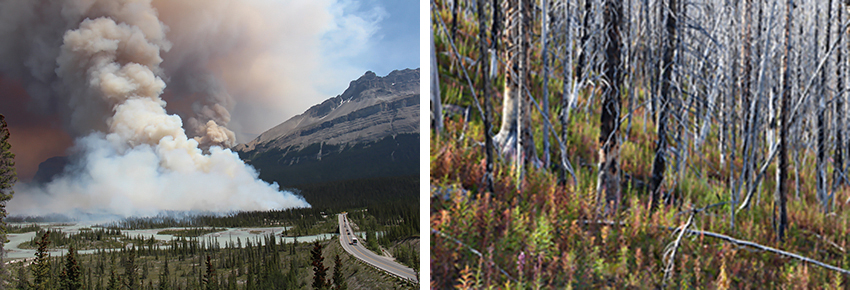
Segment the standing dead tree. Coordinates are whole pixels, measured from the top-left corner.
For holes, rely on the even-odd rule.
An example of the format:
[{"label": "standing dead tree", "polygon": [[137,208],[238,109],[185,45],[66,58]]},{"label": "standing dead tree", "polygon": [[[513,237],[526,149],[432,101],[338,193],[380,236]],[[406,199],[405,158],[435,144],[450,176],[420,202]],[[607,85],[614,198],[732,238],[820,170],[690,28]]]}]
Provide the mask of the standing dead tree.
[{"label": "standing dead tree", "polygon": [[[844,81],[842,71],[843,46],[839,42],[836,54],[836,71],[835,75],[836,79],[836,87],[837,95],[835,96],[833,120],[834,124],[834,152],[833,159],[834,163],[833,170],[833,181],[832,192],[836,191],[840,185],[846,182],[844,170],[844,160],[843,160],[845,148],[844,147],[843,135],[844,99],[846,94],[844,86]],[[838,8],[836,17],[839,28],[842,21],[842,9]],[[846,32],[840,30],[836,33],[841,34]]]},{"label": "standing dead tree", "polygon": [[[502,121],[499,132],[494,136],[494,142],[500,153],[508,159],[513,159],[516,167],[518,180],[522,180],[523,171],[526,159],[533,158],[533,142],[530,137],[529,130],[525,129],[530,125],[530,119],[527,113],[529,105],[527,100],[522,93],[528,78],[527,70],[529,34],[526,30],[530,25],[530,19],[529,14],[531,10],[531,0],[508,0],[504,2],[505,20],[503,44],[507,45],[504,50],[505,68],[505,78],[503,98]],[[516,185],[520,186],[521,182]]]},{"label": "standing dead tree", "polygon": [[618,134],[620,118],[620,92],[619,88],[622,78],[620,67],[621,47],[620,31],[622,11],[622,2],[618,0],[606,0],[604,10],[604,22],[607,27],[607,36],[605,74],[608,85],[603,95],[602,102],[602,110],[600,120],[600,132],[599,139],[600,145],[599,154],[599,169],[597,185],[597,208],[602,204],[604,195],[604,215],[614,214],[618,208],[621,197],[619,163],[619,138]]},{"label": "standing dead tree", "polygon": [[[543,76],[543,82],[542,87],[543,91],[543,95],[541,96],[542,108],[541,112],[544,118],[549,119],[549,73],[548,42],[549,10],[548,0],[542,0],[541,26],[542,34],[541,36]],[[549,122],[543,122],[543,159],[543,167],[548,169],[550,162]]]},{"label": "standing dead tree", "polygon": [[430,71],[430,94],[431,116],[431,127],[435,129],[438,133],[442,131],[443,127],[443,117],[439,83],[439,75],[436,57],[433,31],[430,32],[430,63],[431,67]]},{"label": "standing dead tree", "polygon": [[[493,140],[491,136],[491,130],[492,106],[490,100],[492,94],[490,86],[490,73],[486,70],[490,69],[488,51],[486,41],[485,17],[484,12],[485,0],[478,0],[479,38],[479,67],[482,83],[481,93],[485,111],[484,120],[485,156],[486,160],[484,182],[488,191],[494,192],[493,177]],[[499,8],[494,5],[494,10]],[[493,0],[494,4],[498,4]]]},{"label": "standing dead tree", "polygon": [[[827,74],[829,62],[827,61],[824,67],[821,71],[821,77],[819,83],[819,92],[817,96],[817,139],[816,151],[817,157],[816,161],[817,197],[821,203],[822,209],[826,214],[829,208],[829,199],[827,199],[825,157],[826,159],[826,135],[827,127],[825,117],[826,112]],[[831,12],[832,0],[829,0],[827,8],[826,29],[824,36],[825,40],[824,57],[828,59],[829,53]]]},{"label": "standing dead tree", "polygon": [[656,207],[661,201],[661,185],[664,178],[666,167],[667,129],[668,110],[667,106],[669,102],[670,92],[670,88],[672,81],[671,75],[673,70],[673,56],[676,45],[676,22],[677,0],[668,0],[667,5],[666,22],[667,42],[664,48],[664,52],[661,69],[663,70],[663,74],[659,99],[659,105],[658,116],[656,124],[657,128],[657,137],[654,161],[652,167],[652,175],[650,183],[650,187],[651,199],[650,203],[652,208]]},{"label": "standing dead tree", "polygon": [[787,0],[786,4],[785,43],[785,49],[782,61],[781,71],[782,77],[782,95],[780,107],[780,130],[779,134],[780,138],[778,145],[779,155],[779,163],[777,167],[777,189],[774,195],[773,220],[774,228],[776,232],[777,241],[782,243],[787,225],[787,215],[786,204],[788,183],[787,180],[788,162],[787,145],[789,144],[788,139],[789,103],[791,96],[791,91],[790,80],[791,75],[788,67],[791,48],[790,32],[791,32],[793,3],[792,0]]}]

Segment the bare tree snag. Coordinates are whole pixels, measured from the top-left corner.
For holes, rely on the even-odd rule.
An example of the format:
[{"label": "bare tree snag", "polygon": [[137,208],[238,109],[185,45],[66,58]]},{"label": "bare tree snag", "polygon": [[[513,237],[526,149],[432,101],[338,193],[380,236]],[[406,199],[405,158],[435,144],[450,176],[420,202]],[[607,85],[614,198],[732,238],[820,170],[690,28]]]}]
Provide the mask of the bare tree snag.
[{"label": "bare tree snag", "polygon": [[650,207],[655,208],[661,201],[661,185],[663,181],[666,167],[667,129],[668,110],[667,106],[669,102],[670,92],[670,86],[672,82],[671,75],[673,68],[673,56],[676,43],[676,17],[677,5],[676,0],[668,0],[666,18],[667,42],[664,48],[664,52],[661,68],[663,71],[659,101],[658,119],[656,123],[657,129],[657,135],[655,155],[652,167],[652,175],[650,183],[650,192],[651,194]]},{"label": "bare tree snag", "polygon": [[602,99],[602,107],[600,127],[599,172],[597,184],[597,207],[603,202],[602,198],[604,195],[604,215],[614,214],[618,208],[621,197],[618,156],[619,152],[619,142],[620,96],[619,88],[622,78],[620,67],[621,63],[620,56],[620,49],[621,45],[620,32],[622,9],[622,2],[618,0],[605,0],[604,21],[607,27],[607,38],[605,75],[608,85]]},{"label": "bare tree snag", "polygon": [[587,47],[587,43],[590,36],[590,32],[592,23],[592,4],[593,0],[584,0],[584,8],[583,10],[584,14],[582,19],[583,23],[581,31],[580,44],[579,42],[578,61],[576,67],[576,75],[578,78],[582,78],[584,73],[584,68],[587,61],[585,60],[588,58]]},{"label": "bare tree snag", "polygon": [[782,78],[782,95],[780,107],[780,121],[779,159],[779,163],[777,167],[777,189],[774,195],[773,220],[774,227],[778,243],[783,242],[785,230],[787,226],[787,219],[786,200],[788,188],[787,180],[788,162],[788,156],[787,151],[789,134],[788,121],[788,117],[790,106],[791,91],[790,80],[791,75],[788,67],[791,47],[790,35],[791,31],[793,5],[792,0],[787,0],[786,5],[785,48],[783,57],[781,70]]},{"label": "bare tree snag", "polygon": [[[816,163],[817,192],[818,198],[821,203],[823,212],[826,213],[829,209],[829,200],[826,187],[827,182],[826,167],[826,131],[828,130],[825,118],[826,112],[827,74],[829,61],[827,61],[821,71],[820,90],[818,95],[817,112],[817,165]],[[830,51],[830,35],[832,4],[832,0],[828,0],[825,37],[824,57],[828,59]]]},{"label": "bare tree snag", "polygon": [[481,93],[484,104],[485,114],[483,122],[484,126],[485,150],[485,171],[484,182],[487,190],[494,193],[493,178],[493,141],[491,135],[491,130],[492,106],[490,100],[491,92],[489,74],[488,70],[490,66],[488,52],[486,46],[486,38],[484,7],[486,3],[485,0],[478,0],[477,8],[479,24],[479,68],[482,81]]},{"label": "bare tree snag", "polygon": [[[836,90],[839,94],[835,97],[834,112],[834,135],[835,141],[833,162],[834,160],[833,175],[833,184],[832,188],[833,192],[837,190],[840,185],[845,182],[844,163],[843,159],[844,155],[843,127],[844,107],[844,100],[845,94],[844,89],[844,81],[841,66],[844,50],[839,42],[836,54]],[[841,27],[842,20],[842,9],[838,8],[836,17],[839,27]],[[839,30],[837,33],[841,34],[845,32]]]},{"label": "bare tree snag", "polygon": [[443,125],[443,117],[441,100],[439,82],[439,69],[437,65],[435,50],[433,27],[431,28],[430,43],[430,67],[431,65],[430,74],[430,93],[431,115],[431,127],[435,129],[438,134],[442,131]]},{"label": "bare tree snag", "polygon": [[[541,114],[548,120],[549,116],[549,93],[548,88],[549,76],[548,47],[547,43],[548,39],[548,21],[549,13],[548,0],[542,0],[542,11],[541,15],[542,21],[542,34],[541,38],[542,46],[543,78],[543,96],[541,96],[542,108]],[[550,161],[549,122],[543,122],[544,127],[542,140],[543,142],[543,168],[549,168]]]},{"label": "bare tree snag", "polygon": [[572,55],[573,50],[572,23],[572,18],[570,17],[571,9],[570,1],[566,1],[564,9],[564,29],[566,52],[562,60],[563,72],[563,88],[561,104],[562,110],[559,117],[561,125],[561,144],[559,144],[561,148],[561,162],[559,180],[559,184],[565,185],[567,180],[567,175],[570,170],[566,166],[567,162],[566,149],[566,144],[568,137],[568,127],[570,112],[574,103],[574,96],[573,91],[574,85],[572,67],[573,62]]},{"label": "bare tree snag", "polygon": [[508,159],[513,159],[520,177],[526,159],[533,157],[533,150],[534,146],[529,133],[525,128],[529,126],[530,119],[527,113],[529,109],[529,102],[522,93],[526,86],[528,75],[526,67],[528,62],[529,33],[526,31],[529,27],[531,0],[507,0],[505,4],[505,34],[504,43],[508,45],[505,49],[506,70],[505,77],[502,122],[499,132],[494,137],[494,142],[500,153]]}]

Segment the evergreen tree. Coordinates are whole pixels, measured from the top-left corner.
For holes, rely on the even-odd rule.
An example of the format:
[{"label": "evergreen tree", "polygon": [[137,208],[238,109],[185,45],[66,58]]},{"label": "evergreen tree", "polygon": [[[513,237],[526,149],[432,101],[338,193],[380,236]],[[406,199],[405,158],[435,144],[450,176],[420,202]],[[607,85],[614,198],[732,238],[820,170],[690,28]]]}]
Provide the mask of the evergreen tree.
[{"label": "evergreen tree", "polygon": [[50,268],[49,253],[47,252],[47,248],[50,243],[48,239],[49,231],[43,234],[40,241],[35,243],[38,247],[35,256],[36,257],[32,267],[34,279],[34,288],[40,290],[47,289],[49,284]]},{"label": "evergreen tree", "polygon": [[159,285],[159,289],[162,290],[166,290],[171,289],[168,279],[169,275],[170,275],[169,271],[168,258],[165,258],[162,272],[160,276]]},{"label": "evergreen tree", "polygon": [[66,256],[66,262],[63,270],[60,275],[60,282],[62,289],[75,290],[83,288],[83,284],[81,280],[81,271],[80,267],[77,262],[76,257],[76,251],[73,245],[71,245]]},{"label": "evergreen tree", "polygon": [[347,289],[347,285],[344,276],[342,272],[342,263],[339,254],[335,255],[334,264],[333,282],[335,290],[343,290]]},{"label": "evergreen tree", "polygon": [[16,156],[10,151],[11,145],[8,141],[10,135],[4,115],[0,114],[0,270],[3,266],[2,260],[4,251],[4,244],[6,240],[6,225],[4,220],[7,214],[5,207],[7,201],[11,199],[14,193],[12,188],[16,180],[16,174],[14,158]]},{"label": "evergreen tree", "polygon": [[202,282],[206,285],[206,289],[217,289],[215,279],[215,269],[211,261],[211,257],[207,254],[206,265],[206,273],[203,278]]},{"label": "evergreen tree", "polygon": [[232,274],[228,275],[227,288],[229,290],[237,290],[236,278]]},{"label": "evergreen tree", "polygon": [[26,269],[25,267],[22,267],[18,268],[18,279],[16,287],[16,289],[29,289],[30,285],[26,275]]},{"label": "evergreen tree", "polygon": [[318,241],[314,241],[314,247],[311,251],[312,260],[312,264],[314,272],[314,276],[312,285],[314,289],[328,289],[329,281],[325,279],[327,270],[323,263],[323,259],[322,252],[323,247]]},{"label": "evergreen tree", "polygon": [[127,289],[134,290],[138,289],[139,284],[137,275],[138,267],[135,262],[135,247],[131,246],[128,251],[128,256],[124,266],[125,268],[124,281],[124,285]]}]

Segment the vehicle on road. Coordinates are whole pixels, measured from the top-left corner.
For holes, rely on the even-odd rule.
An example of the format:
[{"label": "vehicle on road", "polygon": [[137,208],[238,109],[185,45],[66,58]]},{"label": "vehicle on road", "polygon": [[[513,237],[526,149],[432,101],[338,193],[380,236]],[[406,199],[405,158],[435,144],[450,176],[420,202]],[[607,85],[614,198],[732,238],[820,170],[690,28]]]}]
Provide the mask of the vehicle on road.
[{"label": "vehicle on road", "polygon": [[353,237],[350,243],[350,245],[356,245],[357,243],[357,238],[355,237],[354,239]]}]

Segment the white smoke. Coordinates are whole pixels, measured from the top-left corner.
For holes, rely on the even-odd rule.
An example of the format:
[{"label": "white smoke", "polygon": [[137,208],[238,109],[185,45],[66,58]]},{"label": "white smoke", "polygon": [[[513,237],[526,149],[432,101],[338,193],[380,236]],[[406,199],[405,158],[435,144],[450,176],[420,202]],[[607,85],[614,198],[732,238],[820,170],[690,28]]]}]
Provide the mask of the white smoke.
[{"label": "white smoke", "polygon": [[43,186],[19,186],[17,196],[7,205],[11,214],[30,215],[53,213],[92,213],[125,216],[155,214],[163,210],[224,212],[238,210],[262,210],[310,206],[303,199],[260,180],[256,171],[242,162],[235,153],[218,145],[232,146],[235,141],[234,133],[224,127],[230,118],[226,109],[217,104],[201,106],[197,111],[208,116],[206,120],[190,119],[198,137],[190,138],[183,129],[184,124],[180,117],[166,112],[166,102],[160,98],[167,84],[163,79],[162,58],[160,54],[169,50],[172,45],[166,38],[167,27],[160,22],[149,0],[104,1],[67,1],[61,12],[67,18],[75,19],[74,15],[102,15],[82,19],[78,26],[65,32],[58,56],[55,60],[58,89],[67,92],[72,124],[84,124],[101,121],[101,125],[89,126],[93,132],[75,140],[75,163],[62,176]]}]

